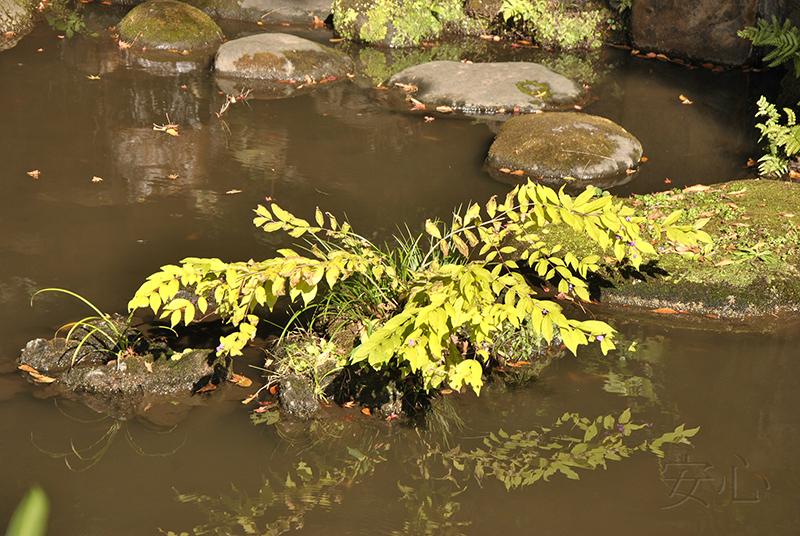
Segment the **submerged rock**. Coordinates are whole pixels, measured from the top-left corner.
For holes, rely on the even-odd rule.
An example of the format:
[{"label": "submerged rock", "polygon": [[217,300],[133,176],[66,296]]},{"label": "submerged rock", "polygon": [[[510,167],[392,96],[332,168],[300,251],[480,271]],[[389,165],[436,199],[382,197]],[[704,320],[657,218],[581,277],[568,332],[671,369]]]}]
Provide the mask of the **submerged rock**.
[{"label": "submerged rock", "polygon": [[582,191],[588,183],[603,188],[630,181],[641,160],[642,147],[639,141],[621,127],[607,119],[580,113],[544,113],[521,116],[510,120],[502,127],[489,151],[487,166],[492,177],[503,182],[521,184],[530,179],[539,180],[548,185],[557,187],[565,184]]},{"label": "submerged rock", "polygon": [[353,66],[352,60],[342,53],[314,42],[291,35],[290,34],[260,34],[230,41],[222,45],[216,54],[215,65],[218,85],[227,93],[234,94],[240,92],[243,86],[254,91],[255,96],[278,97],[291,95],[301,88],[307,90],[329,83],[346,79]]},{"label": "submerged rock", "polygon": [[383,90],[376,94],[394,108],[410,111],[418,110],[425,113],[445,113],[458,112],[471,115],[525,113],[571,109],[587,100],[588,92],[580,85],[540,64],[519,62],[495,63],[465,63],[453,61],[435,61],[408,68],[392,76],[385,84],[389,90]]},{"label": "submerged rock", "polygon": [[34,21],[34,12],[33,3],[29,0],[18,1],[12,0],[0,0],[0,51],[14,47],[33,27]]},{"label": "submerged rock", "polygon": [[132,50],[168,51],[186,53],[216,47],[223,41],[222,30],[210,17],[198,9],[181,2],[173,0],[151,0],[132,9],[118,25],[120,40],[129,44]]}]

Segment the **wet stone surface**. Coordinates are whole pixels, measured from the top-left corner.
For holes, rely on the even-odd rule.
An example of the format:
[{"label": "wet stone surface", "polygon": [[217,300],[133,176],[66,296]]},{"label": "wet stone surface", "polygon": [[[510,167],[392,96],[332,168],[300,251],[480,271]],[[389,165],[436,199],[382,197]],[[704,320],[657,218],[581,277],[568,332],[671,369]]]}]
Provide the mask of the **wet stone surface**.
[{"label": "wet stone surface", "polygon": [[352,60],[347,56],[332,49],[308,40],[287,34],[260,34],[230,41],[222,45],[217,53],[215,64],[218,86],[227,93],[236,93],[244,84],[254,92],[254,96],[275,97],[291,95],[299,89],[308,90],[334,82],[346,79],[353,66]]},{"label": "wet stone surface", "polygon": [[629,181],[642,158],[642,147],[640,142],[620,126],[605,118],[575,112],[571,113],[555,113],[531,114],[511,119],[502,127],[489,151],[487,166],[492,177],[503,182],[522,184],[530,178],[555,187],[567,184],[582,191],[588,183],[600,187],[608,187]]},{"label": "wet stone surface", "polygon": [[172,0],[152,0],[133,8],[118,24],[120,40],[128,43],[132,50],[153,50],[164,51],[173,50],[180,53],[209,48],[219,45],[223,38],[221,29],[210,17],[198,9],[183,3]]},{"label": "wet stone surface", "polygon": [[[485,63],[465,63],[454,61],[434,61],[408,68],[394,75],[384,84],[390,91],[380,91],[379,95],[393,107],[405,110],[423,109],[428,112],[457,112],[470,115],[493,114],[531,113],[538,111],[552,111],[570,109],[583,104],[589,96],[587,91],[580,85],[540,64],[519,62]],[[412,102],[407,96],[421,103],[410,107],[407,101]]]}]

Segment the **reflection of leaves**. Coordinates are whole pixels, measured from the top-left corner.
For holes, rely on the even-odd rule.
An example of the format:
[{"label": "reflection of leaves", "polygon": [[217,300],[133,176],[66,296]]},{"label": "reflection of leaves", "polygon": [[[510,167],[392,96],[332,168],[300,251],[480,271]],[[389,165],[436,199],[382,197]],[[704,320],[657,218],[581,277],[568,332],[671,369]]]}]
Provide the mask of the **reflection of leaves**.
[{"label": "reflection of leaves", "polygon": [[571,479],[580,479],[576,469],[595,469],[599,467],[607,468],[606,460],[618,461],[636,451],[650,451],[659,457],[663,456],[662,446],[666,443],[688,443],[688,438],[696,434],[699,428],[684,431],[684,424],[656,439],[631,446],[629,437],[650,425],[630,423],[631,412],[628,408],[617,419],[612,415],[599,416],[593,421],[575,414],[565,413],[552,428],[509,434],[500,429],[497,435],[491,433],[484,441],[485,448],[477,448],[469,452],[461,452],[459,446],[447,452],[431,451],[427,457],[440,456],[449,472],[448,480],[455,471],[466,479],[473,477],[480,483],[488,476],[493,476],[502,482],[507,489],[514,489],[532,484],[540,480],[548,481],[550,477],[559,472]]}]

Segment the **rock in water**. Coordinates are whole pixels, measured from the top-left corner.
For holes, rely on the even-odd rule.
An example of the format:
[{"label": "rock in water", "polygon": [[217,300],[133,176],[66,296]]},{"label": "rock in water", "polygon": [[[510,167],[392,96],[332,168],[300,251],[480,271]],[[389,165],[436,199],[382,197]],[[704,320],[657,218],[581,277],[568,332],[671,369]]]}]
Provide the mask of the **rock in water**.
[{"label": "rock in water", "polygon": [[181,2],[173,0],[150,0],[132,9],[118,24],[120,40],[128,44],[133,51],[145,50],[166,52],[171,51],[180,53],[203,50],[218,46],[222,41],[223,37],[221,29],[210,17],[198,9]]},{"label": "rock in water", "polygon": [[492,177],[503,182],[519,184],[531,179],[556,187],[566,184],[572,190],[582,190],[589,184],[605,188],[626,182],[632,178],[641,161],[642,147],[639,141],[620,126],[607,119],[581,113],[558,112],[526,115],[511,119],[502,127],[489,151],[487,166]]},{"label": "rock in water", "polygon": [[300,86],[306,90],[337,81],[348,79],[347,75],[353,68],[352,60],[342,53],[314,42],[291,35],[279,34],[260,34],[230,41],[222,45],[216,54],[215,67],[218,85],[227,93],[238,93],[244,85],[255,92],[255,96],[275,97],[292,95]]},{"label": "rock in water", "polygon": [[494,63],[465,63],[454,61],[433,61],[405,69],[391,77],[384,85],[390,90],[378,92],[392,107],[410,111],[419,110],[428,113],[445,113],[458,112],[472,115],[525,113],[571,109],[584,103],[590,95],[582,86],[540,64],[520,62]]}]

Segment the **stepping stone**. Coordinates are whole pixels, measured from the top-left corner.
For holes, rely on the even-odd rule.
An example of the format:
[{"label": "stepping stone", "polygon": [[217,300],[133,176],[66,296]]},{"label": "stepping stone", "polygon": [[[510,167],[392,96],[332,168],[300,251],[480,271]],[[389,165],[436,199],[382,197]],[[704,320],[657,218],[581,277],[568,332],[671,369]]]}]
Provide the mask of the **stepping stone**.
[{"label": "stepping stone", "polygon": [[572,109],[585,103],[589,96],[588,92],[580,85],[540,64],[520,62],[492,63],[465,63],[454,61],[434,61],[408,68],[394,75],[384,84],[389,89],[378,92],[377,96],[396,109],[429,113],[458,113],[472,115],[526,113]]},{"label": "stepping stone", "polygon": [[487,167],[492,177],[505,183],[520,184],[531,178],[556,187],[566,184],[571,191],[583,190],[589,184],[604,188],[630,181],[641,162],[642,147],[639,141],[620,126],[607,119],[578,112],[553,112],[525,115],[511,119],[503,125],[489,151]]}]

